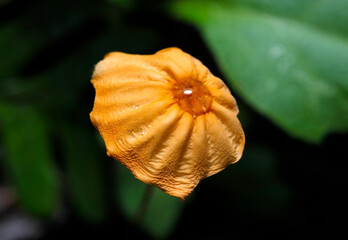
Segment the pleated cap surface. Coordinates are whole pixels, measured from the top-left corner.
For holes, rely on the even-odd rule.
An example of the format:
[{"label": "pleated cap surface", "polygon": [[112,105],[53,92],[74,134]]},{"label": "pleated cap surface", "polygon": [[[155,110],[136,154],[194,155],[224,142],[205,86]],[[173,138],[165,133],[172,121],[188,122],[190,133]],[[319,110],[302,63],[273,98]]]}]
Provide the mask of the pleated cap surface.
[{"label": "pleated cap surface", "polygon": [[240,123],[237,118],[238,108],[235,100],[226,86],[220,79],[212,75],[208,69],[198,60],[177,48],[168,48],[151,55],[136,55],[114,52],[107,54],[104,59],[96,65],[92,80],[96,93],[93,110],[90,114],[91,120],[105,141],[108,155],[118,160],[132,172],[135,177],[146,183],[156,186],[168,194],[183,199],[189,195],[201,180],[220,171],[241,158],[245,141],[244,133]]}]

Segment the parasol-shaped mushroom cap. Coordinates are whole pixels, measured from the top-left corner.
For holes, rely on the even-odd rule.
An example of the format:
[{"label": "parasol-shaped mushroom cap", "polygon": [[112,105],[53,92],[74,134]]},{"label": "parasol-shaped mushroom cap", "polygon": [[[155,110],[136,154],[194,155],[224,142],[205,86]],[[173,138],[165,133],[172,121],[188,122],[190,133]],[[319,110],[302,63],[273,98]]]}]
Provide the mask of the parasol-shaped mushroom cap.
[{"label": "parasol-shaped mushroom cap", "polygon": [[107,154],[118,160],[132,172],[135,177],[146,183],[156,186],[168,194],[183,199],[188,196],[201,180],[222,170],[229,165],[238,161],[242,155],[245,139],[241,124],[237,118],[238,108],[235,100],[226,86],[220,79],[212,75],[208,69],[198,60],[177,48],[168,48],[151,55],[136,55],[114,52],[107,54],[104,59],[96,65],[92,78],[92,82],[96,91],[96,95],[93,110],[90,115],[93,124],[97,128],[104,140],[107,148]]}]

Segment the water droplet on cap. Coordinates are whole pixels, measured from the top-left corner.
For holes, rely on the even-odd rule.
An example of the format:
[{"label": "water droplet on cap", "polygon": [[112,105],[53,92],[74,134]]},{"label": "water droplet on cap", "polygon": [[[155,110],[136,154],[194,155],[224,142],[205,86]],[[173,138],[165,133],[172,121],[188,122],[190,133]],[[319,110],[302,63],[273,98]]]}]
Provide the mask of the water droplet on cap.
[{"label": "water droplet on cap", "polygon": [[192,89],[184,89],[183,93],[184,91],[184,94],[189,95],[193,94],[192,93]]}]

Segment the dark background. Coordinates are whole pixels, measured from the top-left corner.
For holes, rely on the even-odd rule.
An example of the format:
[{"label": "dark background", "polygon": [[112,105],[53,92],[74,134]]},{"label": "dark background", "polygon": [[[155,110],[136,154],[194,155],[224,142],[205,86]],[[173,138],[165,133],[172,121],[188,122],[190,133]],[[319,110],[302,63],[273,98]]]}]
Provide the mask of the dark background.
[{"label": "dark background", "polygon": [[[131,53],[150,54],[167,47],[176,46],[199,59],[218,77],[225,79],[211,53],[196,29],[169,16],[161,8],[161,3],[154,1],[133,1],[116,4],[109,1],[44,1],[40,0],[26,1],[13,0],[0,5],[0,29],[6,26],[14,27],[13,43],[27,46],[1,47],[1,51],[12,51],[18,55],[30,51],[14,69],[0,78],[0,101],[15,106],[36,108],[47,117],[50,131],[50,142],[59,173],[61,186],[60,207],[50,216],[38,216],[25,209],[18,200],[5,164],[7,154],[0,134],[0,187],[7,191],[0,191],[0,198],[9,200],[0,211],[0,229],[13,219],[33,221],[38,224],[39,234],[34,234],[23,239],[61,239],[67,237],[102,239],[110,238],[119,239],[134,237],[152,240],[152,235],[143,228],[131,223],[119,205],[115,204],[113,192],[118,183],[113,181],[115,165],[113,159],[107,158],[104,147],[98,143],[97,134],[89,119],[94,99],[94,90],[89,80],[94,66],[109,51],[121,51]],[[184,201],[179,218],[167,235],[167,239],[226,239],[269,238],[296,239],[326,236],[338,236],[346,231],[347,213],[347,134],[332,134],[326,137],[322,143],[314,145],[293,138],[256,111],[231,89],[240,107],[240,119],[246,134],[246,147],[241,161],[218,174],[202,181],[194,191],[193,196]],[[106,187],[105,199],[106,213],[102,220],[95,222],[87,220],[77,213],[71,201],[65,176],[67,169],[64,145],[59,135],[66,130],[66,126],[81,129],[85,136],[90,137],[103,172],[103,182]],[[43,79],[33,88],[25,87],[39,78]],[[1,66],[8,59],[0,59]],[[23,86],[24,90],[12,91]],[[13,199],[7,196],[13,192]]]}]

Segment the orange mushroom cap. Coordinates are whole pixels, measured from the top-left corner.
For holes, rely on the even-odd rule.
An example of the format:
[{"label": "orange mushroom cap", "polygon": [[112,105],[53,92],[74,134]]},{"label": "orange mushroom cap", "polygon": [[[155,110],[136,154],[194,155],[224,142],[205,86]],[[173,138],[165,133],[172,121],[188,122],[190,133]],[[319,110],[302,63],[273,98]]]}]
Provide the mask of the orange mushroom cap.
[{"label": "orange mushroom cap", "polygon": [[100,133],[105,142],[108,155],[118,160],[133,173],[135,177],[148,184],[156,186],[168,194],[183,199],[189,195],[201,180],[218,172],[237,161],[241,158],[245,142],[244,132],[237,117],[238,109],[236,102],[226,85],[218,78],[212,75],[208,69],[197,59],[177,48],[166,48],[152,55],[136,55],[114,52],[107,54],[104,59],[96,65],[92,80],[96,93],[93,111],[90,114],[91,120]]}]

